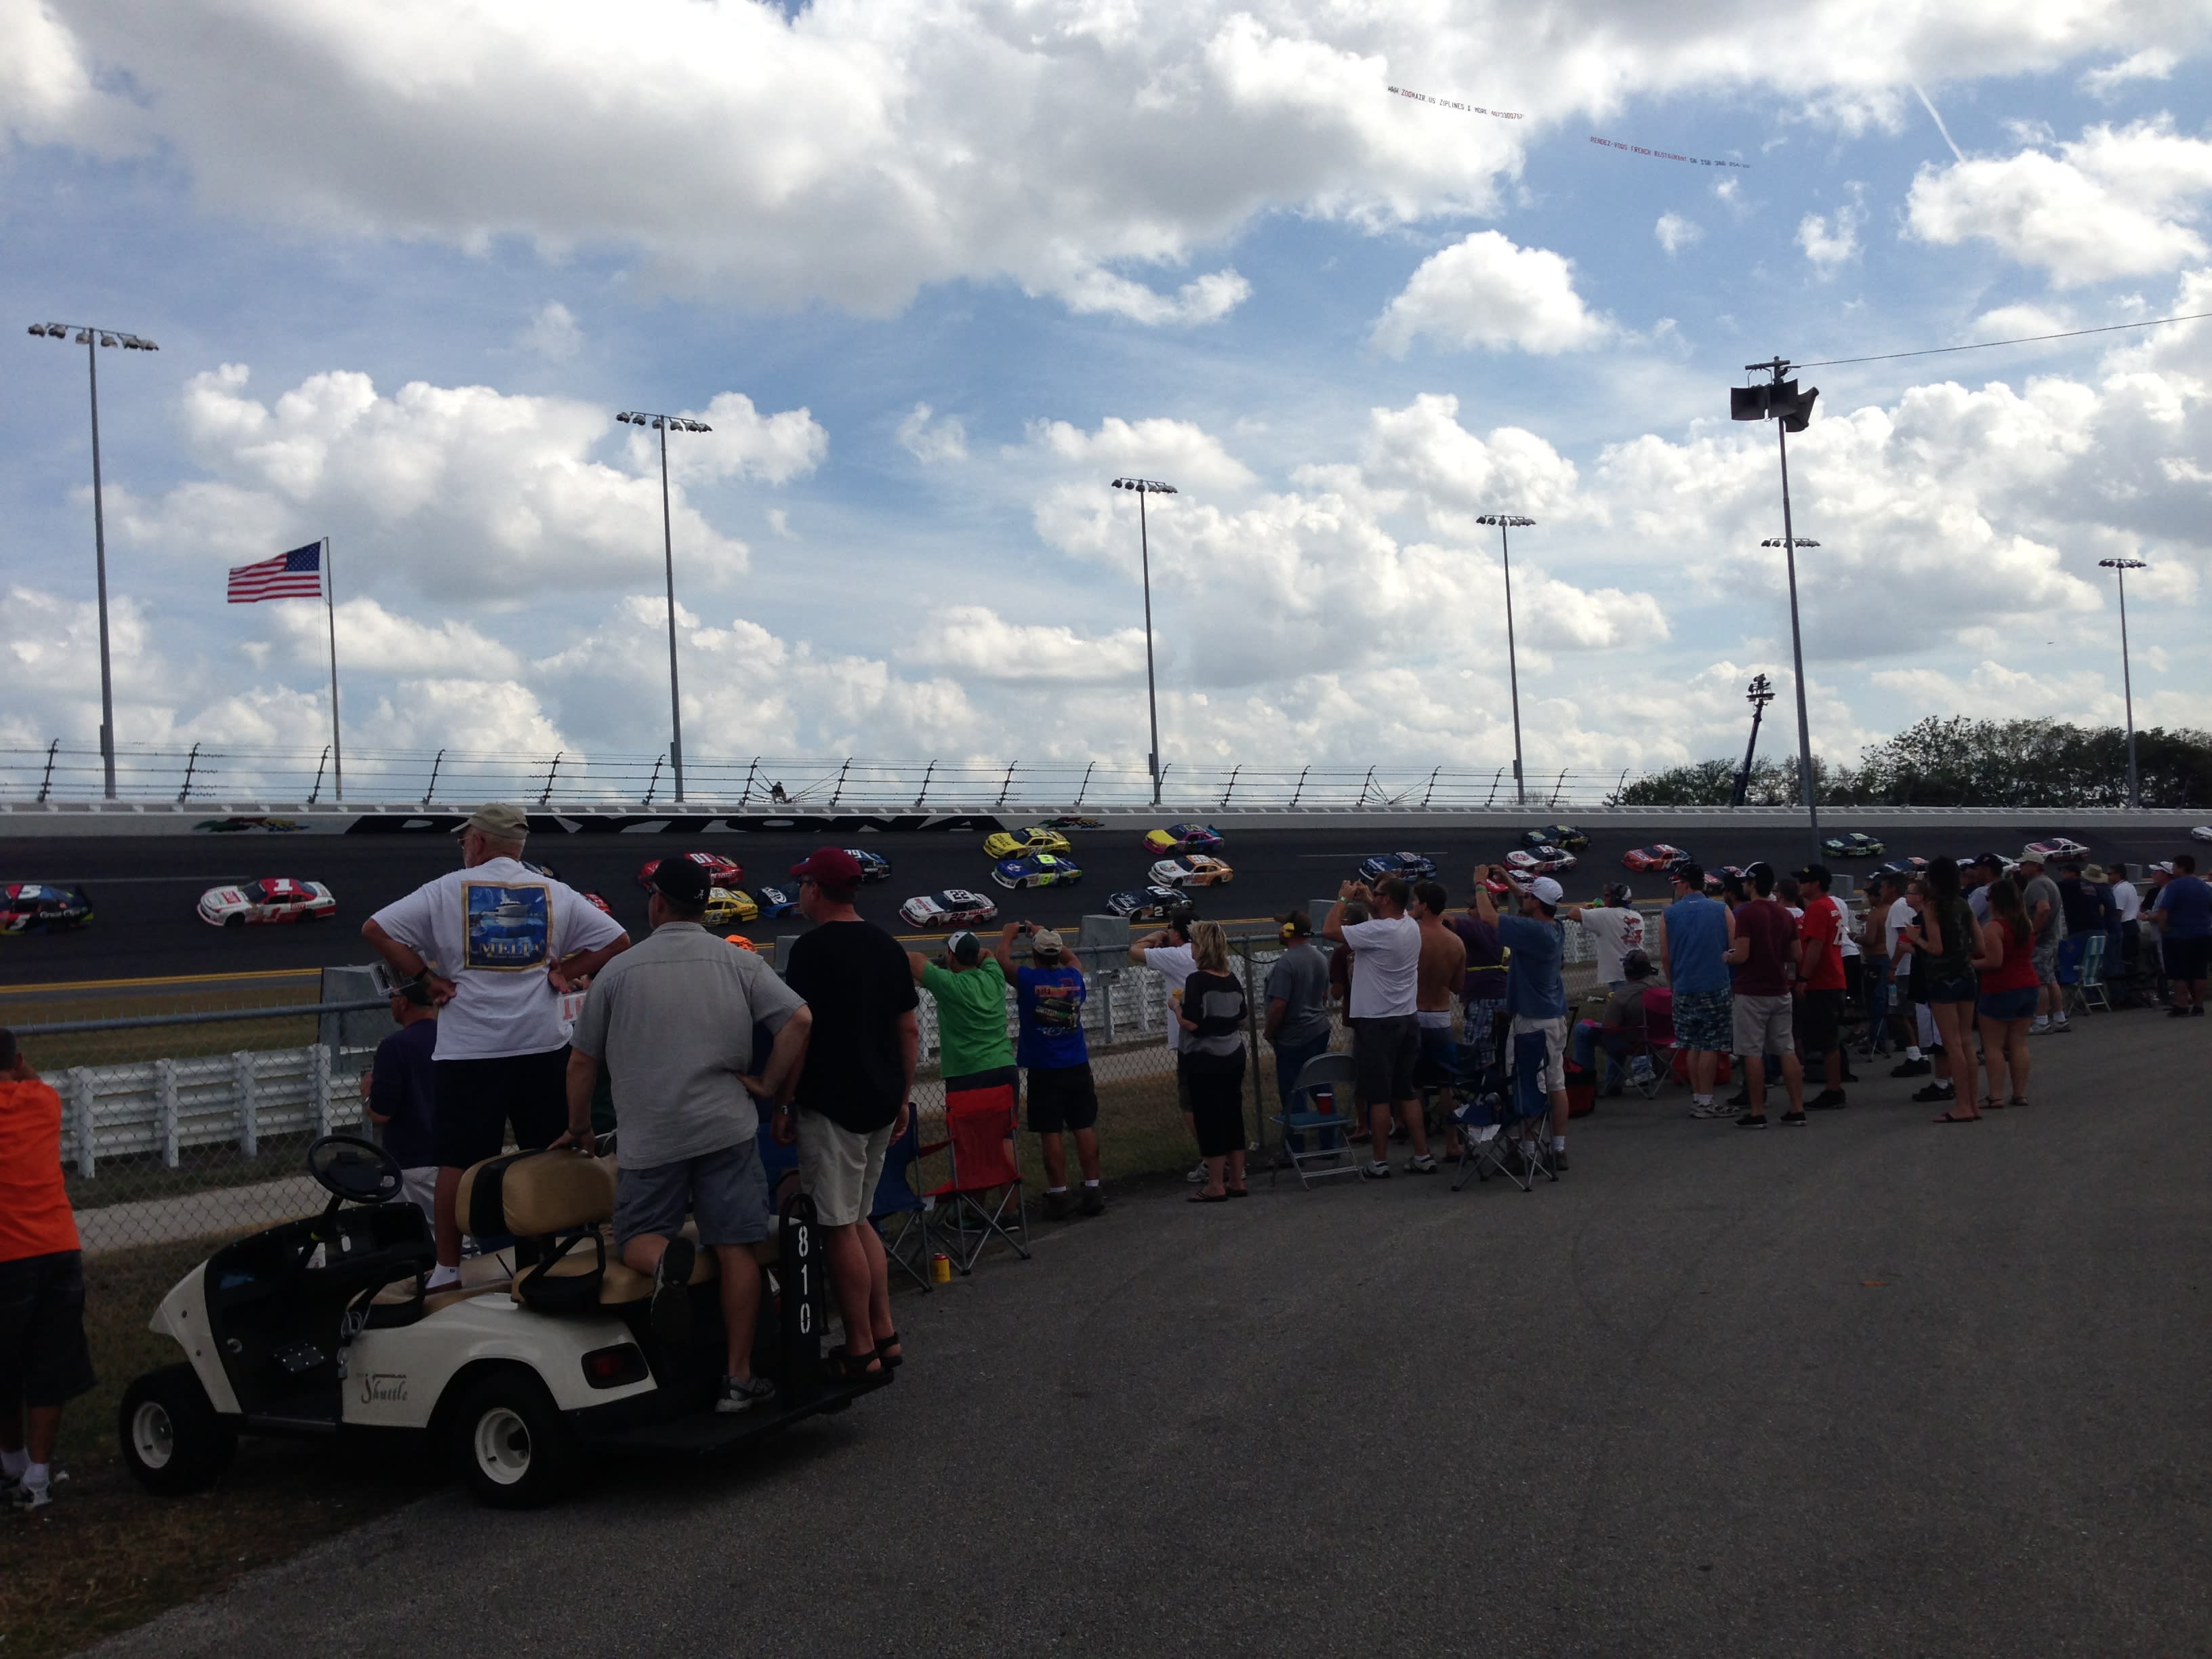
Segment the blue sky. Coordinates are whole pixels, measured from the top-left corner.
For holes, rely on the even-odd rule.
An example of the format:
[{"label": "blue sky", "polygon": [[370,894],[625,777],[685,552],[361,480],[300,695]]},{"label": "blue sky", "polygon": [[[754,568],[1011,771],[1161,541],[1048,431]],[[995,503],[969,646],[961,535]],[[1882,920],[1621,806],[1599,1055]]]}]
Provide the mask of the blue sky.
[{"label": "blue sky", "polygon": [[[1788,21],[1733,3],[1670,27],[1628,5],[1370,9],[946,5],[904,12],[697,5],[390,8],[377,27],[336,4],[0,4],[0,191],[12,394],[0,407],[10,638],[0,743],[89,738],[97,724],[82,351],[21,334],[45,317],[136,329],[161,353],[102,353],[102,411],[123,738],[319,745],[326,725],[319,607],[222,604],[222,568],[328,533],[337,554],[349,744],[651,751],[667,739],[657,471],[611,414],[633,406],[703,414],[718,433],[678,442],[678,575],[690,752],[1142,760],[1134,511],[1106,481],[1138,470],[1179,484],[1152,522],[1164,749],[1187,764],[1491,765],[1510,756],[1496,544],[1471,516],[1500,507],[1540,519],[1514,545],[1530,765],[1653,766],[1735,749],[1750,674],[1790,682],[1779,574],[1756,543],[1780,531],[1771,428],[1730,425],[1725,389],[1771,352],[1809,361],[2212,309],[2205,20],[2153,4],[2048,5],[1808,6]],[[2039,347],[1814,370],[1820,416],[1791,455],[1801,535],[1815,745],[1838,757],[1928,712],[2118,718],[2117,629],[2098,556],[2150,559],[2131,594],[2139,719],[2206,724],[2203,620],[2212,323]],[[1590,134],[1752,164],[1724,173],[1595,147]],[[1529,114],[1513,124],[1389,97],[1390,82]]]}]

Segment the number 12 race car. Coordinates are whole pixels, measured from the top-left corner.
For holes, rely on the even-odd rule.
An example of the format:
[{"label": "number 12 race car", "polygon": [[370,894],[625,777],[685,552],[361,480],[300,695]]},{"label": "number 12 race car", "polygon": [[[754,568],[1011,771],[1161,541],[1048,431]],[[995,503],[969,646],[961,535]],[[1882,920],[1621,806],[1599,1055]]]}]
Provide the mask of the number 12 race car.
[{"label": "number 12 race car", "polygon": [[22,883],[0,885],[0,935],[69,930],[86,926],[93,918],[92,902],[82,887],[60,887],[52,884]]},{"label": "number 12 race car", "polygon": [[198,901],[198,914],[202,921],[216,927],[278,924],[325,919],[337,914],[336,900],[326,884],[272,877],[209,890]]}]

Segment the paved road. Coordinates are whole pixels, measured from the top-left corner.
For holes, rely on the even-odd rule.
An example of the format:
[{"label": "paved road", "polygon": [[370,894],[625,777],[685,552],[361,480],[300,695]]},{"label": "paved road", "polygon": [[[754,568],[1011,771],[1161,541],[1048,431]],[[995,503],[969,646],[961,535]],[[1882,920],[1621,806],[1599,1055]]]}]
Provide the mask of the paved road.
[{"label": "paved road", "polygon": [[[375,908],[450,866],[455,854],[447,836],[159,838],[0,842],[0,879],[81,881],[91,888],[100,914],[93,927],[74,934],[0,941],[0,985],[341,965],[364,961],[358,923]],[[991,886],[980,834],[907,832],[870,835],[866,842],[893,860],[892,880],[870,890],[863,909],[888,921],[903,897],[949,886],[970,886],[1001,900],[1003,911],[1058,924],[1103,908],[1109,890],[1141,884],[1149,858],[1127,830],[1075,832],[1076,857],[1085,873],[1081,886],[1009,896]],[[1362,856],[1403,845],[1404,831],[1364,836],[1339,829],[1243,830],[1224,850],[1237,875],[1233,885],[1200,896],[1201,914],[1224,919],[1267,917],[1333,890]],[[644,900],[635,877],[643,860],[684,847],[670,836],[537,836],[532,849],[574,885],[601,891],[635,933],[644,932]],[[197,919],[192,905],[207,886],[264,874],[326,881],[340,900],[341,915],[329,923],[238,930],[213,930]],[[1958,825],[1915,836],[1891,836],[1892,851],[1928,857],[2008,849],[2034,836],[2069,833],[2102,856],[2140,862],[2187,848],[2186,820],[2176,819],[2171,830],[2094,831],[2055,821],[2029,832]],[[1710,866],[1769,858],[1779,865],[1802,861],[1802,836],[1770,827],[1647,832],[1683,844]],[[771,881],[820,842],[819,835],[771,832],[706,838],[705,847],[742,861],[752,882]],[[1474,861],[1502,858],[1514,839],[1492,829],[1425,832],[1416,849],[1436,858],[1456,899]],[[1630,836],[1601,832],[1567,885],[1580,896],[1619,871]],[[762,940],[803,923],[763,923],[746,930]],[[1642,896],[1660,896],[1661,884],[1646,876]]]},{"label": "paved road", "polygon": [[556,1515],[500,1516],[447,1492],[100,1650],[114,1659],[384,1655],[416,1649],[615,1653],[1340,1653],[2100,1655],[2203,1652],[2212,1625],[2212,1234],[2203,1185],[2212,1140],[2204,1061],[2212,1025],[2132,1013],[2039,1042],[2035,1108],[1939,1129],[1886,1078],[1808,1130],[1750,1134],[1684,1118],[1682,1096],[1612,1103],[1576,1130],[1573,1173],[1535,1194],[1395,1177],[1388,1187],[1261,1192],[1251,1203],[1196,1210],[1159,1191],[1042,1237],[1033,1262],[992,1261],[969,1282],[900,1302],[912,1363],[892,1390],[744,1462],[622,1470]]}]

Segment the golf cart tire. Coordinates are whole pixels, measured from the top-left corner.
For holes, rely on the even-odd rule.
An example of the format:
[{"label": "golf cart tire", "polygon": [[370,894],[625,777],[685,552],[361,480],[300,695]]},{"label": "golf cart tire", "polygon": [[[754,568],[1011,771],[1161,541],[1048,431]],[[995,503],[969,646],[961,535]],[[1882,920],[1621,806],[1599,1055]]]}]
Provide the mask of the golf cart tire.
[{"label": "golf cart tire", "polygon": [[519,1368],[503,1368],[482,1376],[466,1388],[450,1419],[451,1447],[467,1485],[480,1503],[501,1509],[528,1509],[556,1501],[573,1486],[582,1455],[572,1431],[538,1376]]},{"label": "golf cart tire", "polygon": [[236,1449],[236,1431],[216,1413],[191,1365],[179,1362],[137,1378],[126,1391],[118,1410],[118,1437],[123,1461],[133,1477],[149,1491],[161,1496],[179,1496],[200,1491],[213,1484],[229,1465]]}]

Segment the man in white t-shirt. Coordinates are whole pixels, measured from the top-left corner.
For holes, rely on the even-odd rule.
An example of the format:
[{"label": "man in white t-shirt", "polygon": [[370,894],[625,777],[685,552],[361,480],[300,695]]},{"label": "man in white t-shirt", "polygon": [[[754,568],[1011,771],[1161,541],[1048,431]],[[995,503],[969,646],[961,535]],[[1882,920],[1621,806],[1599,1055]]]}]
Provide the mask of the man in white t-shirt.
[{"label": "man in white t-shirt", "polygon": [[2142,902],[2140,891],[2128,878],[2127,866],[2117,862],[2109,866],[2118,936],[2117,947],[2120,962],[2119,976],[2127,981],[2131,993],[2140,964]]},{"label": "man in white t-shirt", "polygon": [[440,1289],[458,1279],[462,1231],[455,1206],[460,1176],[468,1166],[501,1153],[508,1126],[523,1149],[542,1148],[562,1134],[566,1123],[566,1076],[571,1024],[562,1003],[574,988],[630,944],[620,925],[576,891],[520,863],[529,827],[520,809],[502,803],[481,807],[459,829],[463,866],[376,912],[362,927],[362,936],[402,980],[423,979],[441,1010],[434,1060],[435,1090],[434,1144],[439,1171],[435,1196],[436,1268],[427,1288]]},{"label": "man in white t-shirt", "polygon": [[1560,915],[1578,922],[1595,945],[1597,981],[1609,991],[1624,991],[1628,985],[1622,964],[1626,951],[1644,948],[1644,917],[1632,907],[1631,890],[1625,883],[1612,883],[1604,888],[1599,906],[1567,906]]},{"label": "man in white t-shirt", "polygon": [[[1175,999],[1196,968],[1188,932],[1192,917],[1186,912],[1171,916],[1167,926],[1135,941],[1129,949],[1130,960],[1159,973],[1163,982],[1163,995],[1165,1009],[1166,1045],[1170,1053],[1179,1053],[1182,1033],[1176,1012]],[[1190,1105],[1187,1084],[1178,1066],[1176,1078],[1178,1102],[1193,1139],[1196,1139],[1195,1121]],[[1206,1179],[1206,1163],[1202,1158],[1188,1178],[1194,1182]]]},{"label": "man in white t-shirt", "polygon": [[[1419,1055],[1418,974],[1421,942],[1419,924],[1406,913],[1413,893],[1403,878],[1389,877],[1370,890],[1360,882],[1346,883],[1323,927],[1323,934],[1355,953],[1346,1017],[1352,1030],[1356,1097],[1366,1113],[1371,1135],[1370,1161],[1362,1172],[1367,1179],[1389,1177],[1388,1149],[1393,1109],[1407,1126],[1413,1150],[1407,1173],[1434,1174],[1437,1166],[1429,1152],[1425,1117],[1419,1107],[1415,1075]],[[1346,904],[1367,903],[1372,919],[1347,924],[1343,918]]]}]

